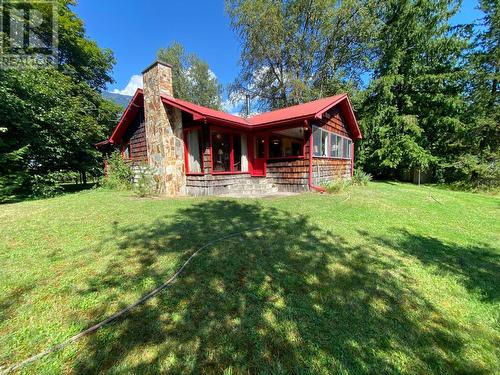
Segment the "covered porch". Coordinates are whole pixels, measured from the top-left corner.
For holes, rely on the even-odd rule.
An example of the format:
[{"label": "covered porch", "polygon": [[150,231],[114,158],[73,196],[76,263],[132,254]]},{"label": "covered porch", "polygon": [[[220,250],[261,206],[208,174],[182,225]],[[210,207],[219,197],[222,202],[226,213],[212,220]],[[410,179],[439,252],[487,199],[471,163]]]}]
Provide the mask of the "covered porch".
[{"label": "covered porch", "polygon": [[254,195],[272,194],[282,191],[276,182],[274,164],[281,162],[295,163],[306,159],[306,147],[311,131],[305,124],[295,124],[257,131],[225,127],[209,124],[195,125],[185,125],[184,136],[187,191],[189,195],[221,195],[234,193]]}]

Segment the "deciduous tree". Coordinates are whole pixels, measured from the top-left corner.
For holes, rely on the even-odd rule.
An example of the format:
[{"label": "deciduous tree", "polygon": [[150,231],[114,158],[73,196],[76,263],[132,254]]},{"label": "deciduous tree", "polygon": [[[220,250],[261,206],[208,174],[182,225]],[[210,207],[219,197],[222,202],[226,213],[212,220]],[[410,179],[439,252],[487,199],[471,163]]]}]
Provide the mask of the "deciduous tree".
[{"label": "deciduous tree", "polygon": [[231,20],[231,25],[241,41],[242,51],[240,60],[241,70],[239,77],[232,86],[232,92],[241,92],[257,99],[261,109],[274,109],[346,91],[351,93],[362,84],[363,74],[367,72],[371,55],[371,48],[377,25],[377,18],[373,16],[376,8],[373,0],[282,0],[226,0],[226,8]]},{"label": "deciduous tree", "polygon": [[[101,97],[100,91],[111,79],[109,72],[115,61],[110,50],[101,50],[95,42],[86,38],[82,21],[73,13],[70,7],[75,1],[60,0],[58,10],[59,40],[58,65],[53,67],[0,70],[0,200],[22,193],[31,194],[35,191],[43,193],[45,185],[50,193],[55,182],[53,177],[55,173],[71,171],[80,172],[84,177],[88,172],[97,174],[102,164],[102,158],[93,145],[107,136],[116,119],[119,108]],[[39,30],[39,37],[48,38],[49,30]]]}]

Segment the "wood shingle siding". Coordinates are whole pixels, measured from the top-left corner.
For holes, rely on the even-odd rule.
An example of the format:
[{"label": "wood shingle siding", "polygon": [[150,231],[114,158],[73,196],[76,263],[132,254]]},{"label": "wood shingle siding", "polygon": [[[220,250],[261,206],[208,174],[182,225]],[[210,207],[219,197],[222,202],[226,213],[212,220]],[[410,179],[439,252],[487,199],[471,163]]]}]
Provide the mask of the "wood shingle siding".
[{"label": "wood shingle siding", "polygon": [[147,152],[146,139],[144,118],[144,114],[141,109],[137,115],[133,123],[127,130],[123,138],[123,143],[124,145],[128,143],[130,146],[130,160],[137,162],[143,162],[147,161]]}]

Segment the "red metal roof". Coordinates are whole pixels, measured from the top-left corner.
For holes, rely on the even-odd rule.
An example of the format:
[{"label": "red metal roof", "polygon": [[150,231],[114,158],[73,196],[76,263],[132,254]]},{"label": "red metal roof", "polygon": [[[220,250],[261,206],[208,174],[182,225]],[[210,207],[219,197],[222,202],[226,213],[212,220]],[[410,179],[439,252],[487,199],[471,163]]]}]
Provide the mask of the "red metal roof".
[{"label": "red metal roof", "polygon": [[269,112],[264,113],[254,116],[249,119],[250,123],[256,125],[260,125],[274,123],[291,120],[292,119],[299,119],[303,118],[316,117],[316,115],[321,114],[332,107],[340,101],[347,98],[347,94],[343,94],[330,97],[324,98],[301,104]]},{"label": "red metal roof", "polygon": [[250,126],[250,123],[246,119],[221,111],[216,110],[176,98],[161,94],[161,96],[164,103],[172,105],[182,110],[187,110],[188,112],[197,114],[204,118],[218,119],[224,121],[230,122],[236,124],[240,124],[244,126]]},{"label": "red metal roof", "polygon": [[[161,95],[162,100],[165,104],[173,106],[193,115],[193,121],[205,120],[218,125],[242,128],[248,130],[254,130],[266,128],[271,128],[274,126],[291,124],[301,120],[308,120],[321,119],[324,113],[333,107],[338,105],[346,120],[349,128],[354,139],[362,139],[361,133],[351,105],[346,94],[342,94],[313,101],[253,116],[247,119],[212,109],[179,99],[165,95]],[[116,143],[121,137],[132,120],[131,117],[136,115],[136,108],[143,105],[143,89],[138,89],[123,115],[109,140],[112,143]]]}]

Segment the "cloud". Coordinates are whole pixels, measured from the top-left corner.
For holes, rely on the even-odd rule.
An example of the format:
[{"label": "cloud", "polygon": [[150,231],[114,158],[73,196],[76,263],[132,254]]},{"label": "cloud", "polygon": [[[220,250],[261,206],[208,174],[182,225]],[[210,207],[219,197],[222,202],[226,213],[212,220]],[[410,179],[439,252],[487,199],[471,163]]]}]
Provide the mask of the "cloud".
[{"label": "cloud", "polygon": [[223,111],[237,116],[241,116],[241,112],[244,107],[246,103],[246,98],[244,92],[232,92],[227,99],[222,102],[222,107]]},{"label": "cloud", "polygon": [[143,84],[142,75],[133,75],[126,86],[123,90],[115,89],[111,92],[114,93],[124,95],[133,96],[138,88],[142,88]]},{"label": "cloud", "polygon": [[227,113],[238,116],[240,116],[240,112],[241,106],[238,102],[237,104],[233,103],[228,99],[222,102],[222,110]]}]

